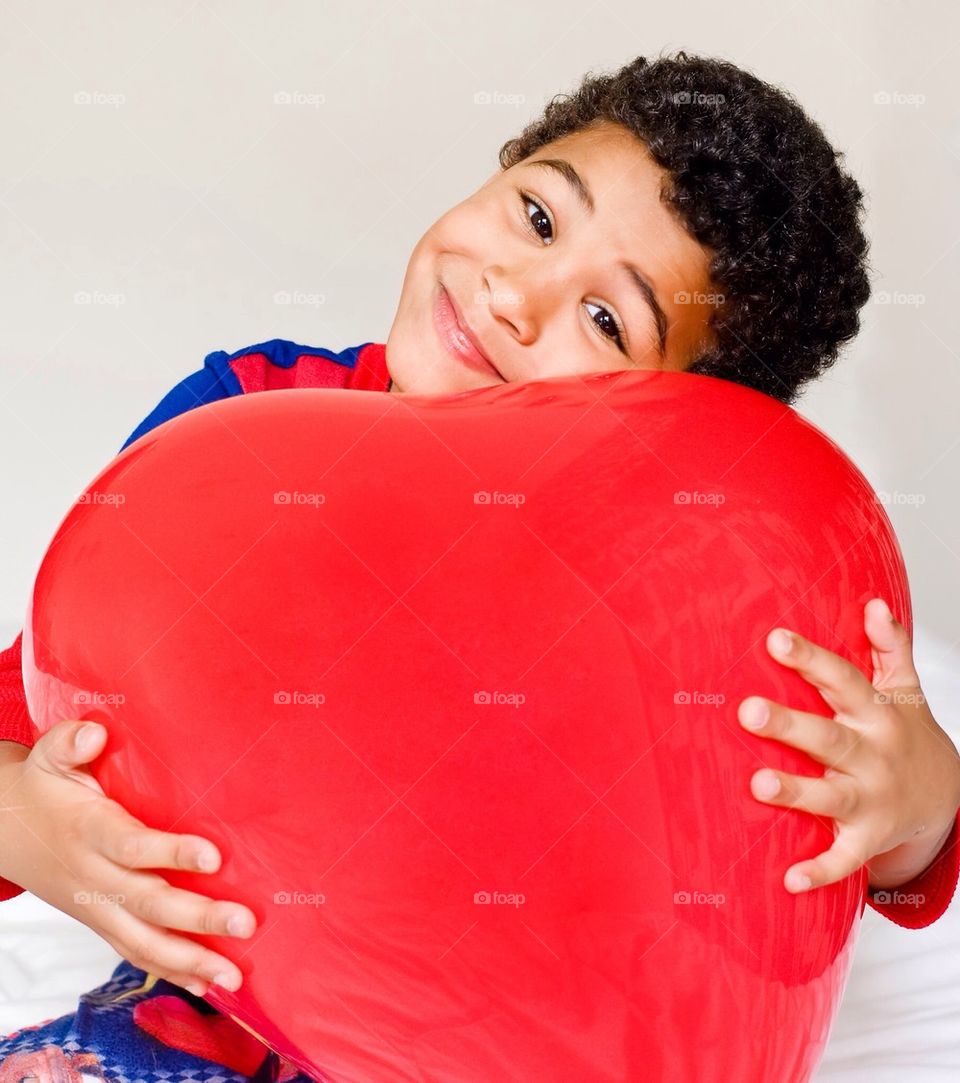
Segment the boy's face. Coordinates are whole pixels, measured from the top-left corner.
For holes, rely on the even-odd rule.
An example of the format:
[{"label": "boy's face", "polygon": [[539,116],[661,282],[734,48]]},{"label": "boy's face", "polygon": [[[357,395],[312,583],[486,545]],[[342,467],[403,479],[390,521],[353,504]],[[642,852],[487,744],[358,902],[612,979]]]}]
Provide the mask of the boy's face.
[{"label": "boy's face", "polygon": [[[711,291],[708,270],[711,253],[692,238],[659,196],[665,174],[634,135],[622,126],[604,121],[540,147],[530,158],[492,176],[480,189],[443,215],[423,236],[411,254],[387,343],[386,360],[394,393],[447,394],[514,381],[627,369],[685,369],[711,339],[706,323],[718,300]],[[533,163],[545,159],[561,160],[573,168],[592,199],[593,213],[584,207],[570,182],[558,170]],[[662,310],[667,338],[661,356],[657,315],[623,262],[633,265],[652,290]],[[492,366],[473,353],[454,321],[458,322]],[[620,351],[618,324],[625,332]],[[533,201],[524,203],[518,189]]]}]

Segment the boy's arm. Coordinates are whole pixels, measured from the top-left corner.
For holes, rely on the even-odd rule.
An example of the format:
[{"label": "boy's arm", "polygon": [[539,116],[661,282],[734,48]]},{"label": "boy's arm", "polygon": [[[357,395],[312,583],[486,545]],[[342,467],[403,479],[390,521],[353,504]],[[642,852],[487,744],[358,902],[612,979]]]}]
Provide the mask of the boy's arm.
[{"label": "boy's arm", "polygon": [[124,448],[159,424],[194,407],[235,395],[259,391],[298,388],[350,388],[366,390],[386,390],[389,380],[383,345],[369,342],[339,351],[303,345],[286,340],[274,339],[230,353],[215,351],[206,356],[203,368],[177,384],[133,432],[124,444]]},{"label": "boy's arm", "polygon": [[[13,644],[0,653],[0,741],[15,742],[29,750],[35,742],[36,734],[27,709],[21,669],[21,646],[22,634],[18,634]],[[0,902],[22,894],[23,889],[0,876]],[[7,756],[4,748],[0,757]]]},{"label": "boy's arm", "polygon": [[9,647],[0,652],[0,741],[12,741],[31,748],[35,742],[37,735],[27,710],[21,670],[21,652],[22,632]]},{"label": "boy's arm", "polygon": [[913,929],[926,927],[941,917],[953,899],[960,876],[960,848],[958,844],[958,829],[960,825],[960,812],[957,813],[946,839],[931,864],[915,878],[894,888],[872,887],[868,889],[867,902],[875,911],[900,926]]},{"label": "boy's arm", "polygon": [[233,375],[230,366],[221,362],[227,356],[221,351],[208,354],[201,369],[188,376],[173,387],[135,429],[122,445],[122,450],[160,424],[196,407],[244,392],[243,388]]}]

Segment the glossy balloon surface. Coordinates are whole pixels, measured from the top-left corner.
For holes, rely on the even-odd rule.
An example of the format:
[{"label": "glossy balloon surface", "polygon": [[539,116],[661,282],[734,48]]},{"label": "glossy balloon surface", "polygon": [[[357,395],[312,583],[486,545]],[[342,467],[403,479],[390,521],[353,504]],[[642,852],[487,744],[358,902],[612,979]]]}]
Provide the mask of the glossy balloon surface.
[{"label": "glossy balloon surface", "polygon": [[762,764],[816,776],[823,769],[804,754],[745,732],[735,718],[739,700],[752,693],[831,716],[816,690],[766,654],[765,635],[778,624],[794,629],[871,671],[862,605],[879,593],[911,627],[906,575],[891,525],[864,477],[836,445],[792,410],[754,391],[690,374],[636,372],[520,383],[438,398],[321,389],[249,394],[188,412],[140,438],[102,471],[63,520],[37,575],[23,643],[28,705],[41,731],[63,718],[88,717],[107,723],[110,739],[94,770],[106,791],[149,826],[211,838],[225,857],[218,875],[165,873],[172,884],[252,906],[260,925],[253,939],[206,938],[246,974],[238,994],[212,988],[210,999],[316,1078],[341,1083],[525,1083],[808,1079],[818,1061],[841,996],[864,903],[865,873],[798,897],[782,887],[786,867],[831,845],[832,822],[754,800],[748,780]]}]

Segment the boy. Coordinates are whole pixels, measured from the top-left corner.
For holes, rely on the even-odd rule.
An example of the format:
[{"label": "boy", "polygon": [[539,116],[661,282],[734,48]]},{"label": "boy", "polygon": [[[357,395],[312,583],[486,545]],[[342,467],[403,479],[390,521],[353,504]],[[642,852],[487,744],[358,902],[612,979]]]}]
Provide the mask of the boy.
[{"label": "boy", "polygon": [[[171,392],[131,436],[130,441],[186,409],[233,394],[297,386],[352,387],[401,394],[448,394],[501,382],[631,368],[678,369],[732,380],[792,403],[803,384],[827,368],[859,327],[858,311],[869,296],[859,190],[818,128],[788,96],[728,63],[679,54],[650,64],[641,57],[613,75],[587,78],[574,95],[556,100],[499,154],[502,170],[430,228],[412,252],[388,339],[335,353],[277,340],[231,354],[217,353]],[[27,757],[29,727],[20,707],[16,728],[0,731],[1,746],[0,787],[24,821],[2,826],[8,847],[0,872],[93,927],[125,956],[108,987],[83,997],[77,1015],[0,1040],[0,1058],[29,1055],[42,1044],[92,1055],[109,1050],[113,1066],[131,1076],[159,1041],[172,1047],[164,1078],[189,1075],[182,1057],[223,1064],[242,1076],[281,1068],[199,998],[211,979],[237,989],[241,974],[230,962],[168,929],[252,936],[254,916],[245,908],[170,889],[144,870],[185,866],[206,852],[214,872],[220,857],[206,840],[150,831],[103,797],[85,767],[103,747],[104,727],[85,727],[91,743],[77,751],[69,744],[80,724],[67,720],[42,737]],[[842,879],[869,860],[871,887],[903,886],[928,899],[922,911],[870,902],[901,925],[926,925],[944,911],[956,884],[956,818],[960,797],[960,759],[924,705],[882,702],[875,691],[918,687],[905,632],[873,603],[865,616],[876,668],[873,685],[844,660],[794,635],[792,652],[777,649],[776,629],[767,642],[773,656],[814,682],[838,716],[832,721],[751,697],[739,706],[738,720],[807,751],[828,767],[821,781],[762,771],[753,780],[755,797],[837,819],[839,830],[832,850],[786,871],[786,888],[797,891]],[[69,901],[75,881],[110,896],[122,885],[126,903],[91,913]],[[74,823],[69,871],[55,852],[69,823]],[[53,858],[26,856],[31,840],[45,841]],[[779,794],[761,790],[763,778],[779,782]]]}]

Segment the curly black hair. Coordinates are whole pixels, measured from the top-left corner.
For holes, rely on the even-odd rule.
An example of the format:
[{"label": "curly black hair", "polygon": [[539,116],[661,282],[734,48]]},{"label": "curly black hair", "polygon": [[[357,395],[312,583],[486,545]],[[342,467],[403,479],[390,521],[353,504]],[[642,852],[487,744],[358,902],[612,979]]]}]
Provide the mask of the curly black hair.
[{"label": "curly black hair", "polygon": [[713,343],[686,366],[686,371],[729,379],[793,405],[802,384],[820,375],[835,362],[840,347],[859,332],[859,310],[871,296],[866,257],[868,243],[860,224],[863,194],[855,179],[839,166],[841,157],[792,96],[723,59],[690,56],[681,51],[649,61],[641,56],[612,74],[587,74],[575,93],[554,95],[541,115],[501,147],[498,159],[503,170],[520,162],[545,144],[602,120],[618,123],[636,135],[669,176],[663,197],[692,237],[713,251],[709,276],[724,300],[710,315]]}]

